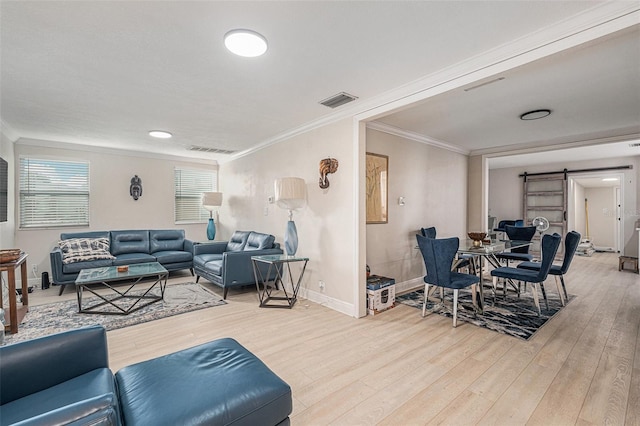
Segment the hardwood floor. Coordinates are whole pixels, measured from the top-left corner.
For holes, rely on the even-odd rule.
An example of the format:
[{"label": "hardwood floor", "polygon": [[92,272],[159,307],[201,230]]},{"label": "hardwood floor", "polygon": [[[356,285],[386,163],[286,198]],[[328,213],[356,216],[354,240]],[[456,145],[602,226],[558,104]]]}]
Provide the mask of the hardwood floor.
[{"label": "hardwood floor", "polygon": [[[425,424],[548,425],[640,425],[640,276],[629,271],[617,272],[618,255],[598,252],[589,258],[576,256],[566,280],[568,291],[578,296],[528,342],[502,335],[462,322],[454,330],[449,319],[434,314],[421,319],[420,310],[402,305],[373,317],[354,319],[303,299],[291,310],[258,309],[256,290],[230,291],[227,305],[198,311],[109,332],[110,362],[114,372],[126,365],[222,337],[233,337],[259,357],[292,387],[294,400],[292,425],[421,425]],[[32,304],[58,300],[57,288],[35,292]],[[189,274],[172,276],[171,282],[193,281]],[[547,291],[556,292],[551,277],[547,282]],[[63,298],[76,297],[68,289]]]}]

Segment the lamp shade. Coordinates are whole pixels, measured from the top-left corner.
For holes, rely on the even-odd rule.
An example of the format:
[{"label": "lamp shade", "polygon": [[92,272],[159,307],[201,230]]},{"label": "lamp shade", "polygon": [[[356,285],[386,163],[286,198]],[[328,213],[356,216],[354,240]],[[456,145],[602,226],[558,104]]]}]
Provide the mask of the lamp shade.
[{"label": "lamp shade", "polygon": [[298,209],[302,207],[306,204],[306,186],[305,182],[302,178],[290,177],[275,179],[275,199],[279,207],[290,210]]},{"label": "lamp shade", "polygon": [[222,192],[203,192],[202,203],[203,207],[208,210],[213,210],[214,206],[215,207],[221,206],[222,202]]}]

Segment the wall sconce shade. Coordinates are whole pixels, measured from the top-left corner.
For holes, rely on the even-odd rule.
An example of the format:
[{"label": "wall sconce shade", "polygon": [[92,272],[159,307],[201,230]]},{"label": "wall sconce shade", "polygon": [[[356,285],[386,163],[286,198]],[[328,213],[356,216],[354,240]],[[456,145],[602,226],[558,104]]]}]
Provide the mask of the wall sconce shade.
[{"label": "wall sconce shade", "polygon": [[214,240],[216,231],[215,223],[213,217],[213,211],[215,207],[221,206],[222,202],[222,192],[203,192],[202,203],[203,207],[210,212],[210,217],[208,221],[207,230],[207,238],[210,240]]}]

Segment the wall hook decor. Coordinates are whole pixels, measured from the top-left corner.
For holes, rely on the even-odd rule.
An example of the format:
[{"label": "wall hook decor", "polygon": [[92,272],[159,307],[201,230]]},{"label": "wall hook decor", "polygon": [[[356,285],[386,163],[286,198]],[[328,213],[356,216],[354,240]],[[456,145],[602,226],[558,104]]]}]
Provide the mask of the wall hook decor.
[{"label": "wall hook decor", "polygon": [[334,158],[329,157],[320,161],[319,168],[320,177],[319,180],[319,186],[321,189],[325,189],[329,187],[330,183],[327,175],[336,172],[338,168],[339,164],[338,160]]},{"label": "wall hook decor", "polygon": [[141,178],[138,177],[138,175],[133,175],[135,176],[131,178],[130,193],[134,200],[138,200],[138,198],[142,196],[142,183]]}]

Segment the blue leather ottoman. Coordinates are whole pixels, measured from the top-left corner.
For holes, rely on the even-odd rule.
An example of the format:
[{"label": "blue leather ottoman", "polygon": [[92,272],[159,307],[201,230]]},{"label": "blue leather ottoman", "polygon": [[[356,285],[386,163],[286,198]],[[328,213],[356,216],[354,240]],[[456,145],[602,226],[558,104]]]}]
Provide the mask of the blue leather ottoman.
[{"label": "blue leather ottoman", "polygon": [[233,339],[225,338],[123,368],[116,373],[116,377],[124,422],[127,425],[288,425],[292,406],[291,388],[254,355]]}]

